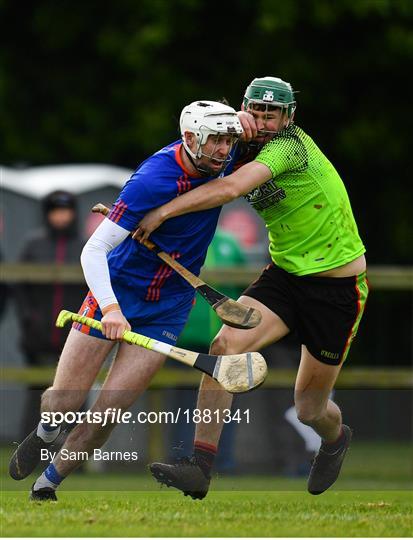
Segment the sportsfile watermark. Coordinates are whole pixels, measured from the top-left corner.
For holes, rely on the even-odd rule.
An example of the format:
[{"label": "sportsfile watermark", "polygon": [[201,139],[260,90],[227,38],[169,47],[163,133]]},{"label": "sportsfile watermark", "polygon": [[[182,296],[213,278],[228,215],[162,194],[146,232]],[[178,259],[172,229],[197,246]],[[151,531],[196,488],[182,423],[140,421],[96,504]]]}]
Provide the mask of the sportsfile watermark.
[{"label": "sportsfile watermark", "polygon": [[180,422],[197,424],[202,423],[208,424],[211,423],[250,423],[250,409],[240,410],[222,409],[184,409],[180,407],[175,411],[140,411],[135,414],[129,411],[125,411],[115,408],[109,408],[102,411],[78,411],[74,412],[70,411],[65,413],[57,412],[45,412],[41,413],[41,422],[47,424],[51,427],[56,427],[60,425],[64,422],[70,424],[80,424],[87,423],[98,424],[102,427],[111,424],[176,424]]},{"label": "sportsfile watermark", "polygon": [[[320,439],[312,429],[303,429],[293,405],[292,390],[283,388],[263,389],[244,396],[236,396],[232,411],[218,409],[216,398],[221,394],[212,389],[209,395],[210,408],[201,413],[196,404],[196,391],[188,388],[154,389],[136,399],[135,391],[102,390],[96,387],[86,397],[77,391],[53,391],[51,400],[46,406],[70,406],[70,413],[42,415],[42,421],[54,429],[59,425],[62,433],[40,456],[39,475],[53,460],[68,468],[76,463],[82,463],[82,474],[69,474],[70,482],[62,484],[60,491],[157,491],[160,485],[151,477],[148,465],[155,462],[174,464],[193,455],[195,432],[205,434],[206,443],[214,436],[217,418],[224,424],[212,475],[212,488],[239,491],[305,491],[311,462],[320,447]],[[411,491],[413,479],[411,464],[411,425],[412,419],[411,390],[398,388],[391,392],[368,388],[340,389],[339,399],[346,404],[346,421],[355,432],[336,487],[342,491],[392,490]],[[22,404],[32,395],[38,399],[38,391],[5,388],[1,393],[0,406],[5,412],[1,417],[5,460],[10,459],[18,446],[30,433],[25,427],[27,414],[32,411],[33,417],[30,421],[34,426],[39,423],[40,413],[35,405],[22,411]],[[388,426],[374,412],[373,404],[385,398],[393,420]],[[17,482],[6,475],[3,479],[3,491],[27,490],[27,482]],[[95,436],[98,442],[85,445],[82,441]],[[401,406],[405,414],[396,416]],[[373,405],[364,408],[366,400]],[[109,438],[102,444],[105,433]],[[31,480],[37,480],[34,472]]]}]

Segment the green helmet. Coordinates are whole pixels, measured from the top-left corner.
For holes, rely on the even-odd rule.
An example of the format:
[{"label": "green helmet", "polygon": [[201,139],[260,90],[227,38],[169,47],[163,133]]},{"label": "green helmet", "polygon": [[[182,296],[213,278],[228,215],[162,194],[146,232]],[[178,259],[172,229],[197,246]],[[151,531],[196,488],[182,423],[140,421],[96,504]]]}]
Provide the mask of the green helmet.
[{"label": "green helmet", "polygon": [[290,119],[296,108],[296,103],[294,99],[294,93],[290,83],[286,82],[281,79],[276,77],[267,76],[262,78],[255,78],[246,89],[243,102],[245,109],[247,109],[250,104],[255,103],[265,105],[280,107],[287,110],[288,117]]}]

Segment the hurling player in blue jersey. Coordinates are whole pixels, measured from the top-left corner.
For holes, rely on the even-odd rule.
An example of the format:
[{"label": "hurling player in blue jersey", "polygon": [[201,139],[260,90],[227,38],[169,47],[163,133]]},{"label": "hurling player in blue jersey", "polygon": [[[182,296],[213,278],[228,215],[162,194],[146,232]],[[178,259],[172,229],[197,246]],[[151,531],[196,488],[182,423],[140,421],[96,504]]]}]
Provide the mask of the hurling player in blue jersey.
[{"label": "hurling player in blue jersey", "polygon": [[[126,330],[132,330],[161,341],[174,344],[183,328],[193,303],[194,289],[168,267],[152,252],[131,238],[130,234],[148,211],[214,178],[228,174],[233,170],[235,146],[243,131],[235,110],[221,103],[200,100],[184,108],[180,120],[182,140],[171,144],[157,152],[140,165],[125,185],[110,214],[101,224],[86,244],[81,257],[82,267],[90,290],[79,313],[102,321],[103,334],[81,325],[75,325],[68,337],[58,364],[53,384],[42,396],[41,413],[78,411],[85,400],[107,355]],[[130,345],[122,342],[91,412],[103,412],[110,408],[126,410],[147,387],[152,377],[163,364],[165,355]],[[199,274],[216,227],[220,209],[215,208],[170,220],[153,235],[153,240],[164,250],[170,253],[194,274]],[[78,423],[68,437],[63,447],[32,486],[31,500],[56,500],[55,490],[64,478],[107,440],[115,424]],[[26,478],[43,458],[45,465],[50,461],[47,451],[59,435],[60,426],[41,421],[38,426],[18,447],[10,459],[9,474],[16,480]]]}]

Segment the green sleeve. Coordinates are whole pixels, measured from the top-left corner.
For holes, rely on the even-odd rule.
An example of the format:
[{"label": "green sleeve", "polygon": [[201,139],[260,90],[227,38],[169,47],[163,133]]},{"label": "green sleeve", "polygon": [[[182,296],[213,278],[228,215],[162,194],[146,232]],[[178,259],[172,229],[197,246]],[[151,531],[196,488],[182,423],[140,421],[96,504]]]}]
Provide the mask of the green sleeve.
[{"label": "green sleeve", "polygon": [[306,149],[299,137],[286,135],[281,132],[271,141],[264,146],[256,158],[257,161],[267,166],[270,170],[273,177],[286,173],[302,172],[307,168],[308,162],[308,158]]}]

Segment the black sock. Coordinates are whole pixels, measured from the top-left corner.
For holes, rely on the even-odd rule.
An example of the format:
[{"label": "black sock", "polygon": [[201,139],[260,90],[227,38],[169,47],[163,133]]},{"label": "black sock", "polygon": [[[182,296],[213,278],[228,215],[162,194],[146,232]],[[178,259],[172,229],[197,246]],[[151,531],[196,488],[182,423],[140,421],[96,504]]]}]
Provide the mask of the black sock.
[{"label": "black sock", "polygon": [[323,440],[322,445],[323,450],[327,453],[333,454],[342,447],[346,439],[344,430],[343,430],[341,426],[339,437],[334,441],[328,442]]},{"label": "black sock", "polygon": [[198,464],[207,478],[210,478],[211,471],[217,451],[216,447],[207,443],[204,443],[199,441],[195,441],[194,446],[194,450],[193,454]]}]

